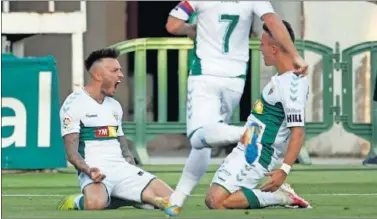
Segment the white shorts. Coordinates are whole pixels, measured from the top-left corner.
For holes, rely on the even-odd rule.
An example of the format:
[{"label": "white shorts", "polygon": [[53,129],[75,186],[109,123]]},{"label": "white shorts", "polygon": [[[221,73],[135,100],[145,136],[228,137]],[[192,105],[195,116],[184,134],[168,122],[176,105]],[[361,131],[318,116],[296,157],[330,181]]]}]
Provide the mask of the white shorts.
[{"label": "white shorts", "polygon": [[211,184],[217,184],[221,186],[225,189],[231,194],[243,188],[251,189],[255,189],[264,177],[264,174],[268,171],[257,162],[254,162],[252,165],[248,164],[245,158],[245,152],[237,146],[233,150],[225,159],[221,166],[218,169],[215,174]]},{"label": "white shorts", "polygon": [[187,136],[189,136],[197,129],[209,124],[219,122],[229,123],[233,114],[233,110],[238,106],[243,92],[245,81],[239,78],[226,78],[204,75],[198,76],[188,76],[187,108],[186,118],[187,116]]},{"label": "white shorts", "polygon": [[[142,203],[142,194],[143,192],[156,176],[137,167],[126,162],[122,162],[107,168],[99,167],[102,173],[106,174],[106,177],[102,182],[105,186],[109,195],[109,205],[110,203],[110,196],[118,197],[124,200],[135,201],[133,202]],[[80,173],[79,177],[79,181],[81,189],[81,192],[83,192],[84,187],[94,182],[86,174]]]}]

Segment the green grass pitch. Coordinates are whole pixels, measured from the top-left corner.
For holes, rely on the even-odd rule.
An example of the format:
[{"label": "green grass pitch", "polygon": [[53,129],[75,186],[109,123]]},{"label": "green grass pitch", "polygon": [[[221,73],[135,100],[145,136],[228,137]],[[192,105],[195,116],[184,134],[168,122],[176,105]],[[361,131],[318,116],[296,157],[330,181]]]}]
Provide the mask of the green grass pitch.
[{"label": "green grass pitch", "polygon": [[[372,167],[352,166],[304,166],[296,165],[287,180],[297,192],[311,203],[314,209],[286,209],[279,207],[268,208],[257,210],[208,210],[204,203],[204,195],[212,178],[216,166],[211,166],[207,173],[186,203],[179,217],[188,218],[250,218],[254,217],[261,218],[331,218],[372,218],[377,216],[377,169]],[[3,217],[8,218],[125,218],[165,218],[163,212],[156,210],[143,210],[126,207],[114,210],[96,211],[56,211],[56,205],[64,195],[73,194],[79,191],[76,175],[72,173],[38,173],[40,174],[30,173],[26,174],[2,174],[2,203]],[[183,167],[179,165],[167,166],[147,166],[143,168],[154,173],[174,188],[179,178]]]}]

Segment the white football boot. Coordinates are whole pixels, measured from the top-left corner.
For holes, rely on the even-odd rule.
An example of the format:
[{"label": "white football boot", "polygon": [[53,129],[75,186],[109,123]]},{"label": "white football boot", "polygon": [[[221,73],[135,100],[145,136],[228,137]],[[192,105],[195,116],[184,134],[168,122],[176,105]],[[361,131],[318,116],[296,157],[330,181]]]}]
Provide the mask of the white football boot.
[{"label": "white football boot", "polygon": [[274,194],[281,198],[281,205],[287,208],[312,208],[308,202],[296,194],[289,184],[285,183],[283,184],[282,184],[280,188],[274,192]]}]

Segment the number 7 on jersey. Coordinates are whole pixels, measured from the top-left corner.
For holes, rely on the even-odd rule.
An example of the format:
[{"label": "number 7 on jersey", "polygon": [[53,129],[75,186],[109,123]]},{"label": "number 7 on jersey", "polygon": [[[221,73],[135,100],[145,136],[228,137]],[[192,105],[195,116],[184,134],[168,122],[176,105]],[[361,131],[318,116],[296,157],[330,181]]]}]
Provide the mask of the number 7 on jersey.
[{"label": "number 7 on jersey", "polygon": [[224,53],[228,53],[229,51],[229,42],[231,35],[233,32],[239,20],[239,15],[235,15],[222,14],[220,17],[219,21],[222,22],[227,22],[228,24],[226,31],[224,35],[223,41],[223,51]]}]

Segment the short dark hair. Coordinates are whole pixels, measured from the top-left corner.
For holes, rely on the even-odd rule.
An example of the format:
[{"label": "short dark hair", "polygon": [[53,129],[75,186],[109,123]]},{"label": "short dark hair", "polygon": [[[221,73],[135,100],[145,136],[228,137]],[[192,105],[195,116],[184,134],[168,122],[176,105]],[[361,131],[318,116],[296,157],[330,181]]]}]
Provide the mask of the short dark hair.
[{"label": "short dark hair", "polygon": [[[286,22],[288,21],[282,20],[283,23],[285,27],[286,27],[292,41],[293,42],[295,42],[295,34],[290,24],[291,23]],[[263,24],[263,30],[266,31],[272,38],[272,34],[271,32],[266,25],[267,24]]]},{"label": "short dark hair", "polygon": [[111,58],[116,59],[119,57],[120,53],[117,49],[111,48],[106,48],[102,49],[96,50],[90,53],[90,54],[85,61],[85,67],[88,72],[94,62],[98,61],[104,58]]}]

